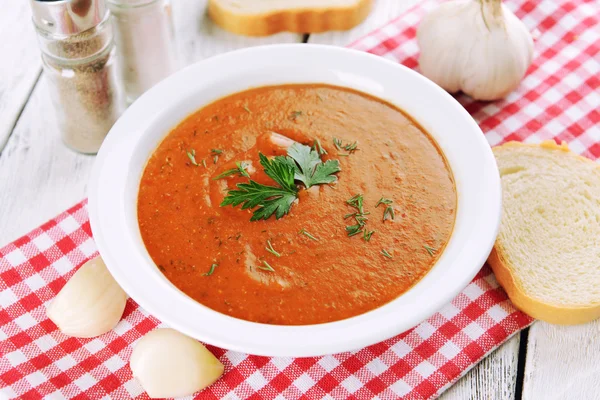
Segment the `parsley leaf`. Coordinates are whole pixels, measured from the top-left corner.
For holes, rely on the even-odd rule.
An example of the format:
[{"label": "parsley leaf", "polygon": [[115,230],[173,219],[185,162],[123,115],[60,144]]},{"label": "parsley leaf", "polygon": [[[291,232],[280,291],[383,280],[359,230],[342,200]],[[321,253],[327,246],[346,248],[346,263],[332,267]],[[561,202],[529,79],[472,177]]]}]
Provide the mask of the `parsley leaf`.
[{"label": "parsley leaf", "polygon": [[288,155],[287,159],[293,159],[295,168],[295,179],[301,181],[307,189],[317,184],[322,184],[335,182],[337,178],[334,174],[340,171],[339,161],[335,160],[329,160],[322,164],[318,151],[306,146],[295,143],[288,149]]},{"label": "parsley leaf", "polygon": [[286,157],[280,156],[270,159],[261,153],[259,153],[260,164],[263,166],[266,174],[284,189],[290,191],[297,192],[297,189],[294,183],[295,165],[291,162]]},{"label": "parsley leaf", "polygon": [[227,195],[222,202],[220,206],[225,206],[230,205],[235,206],[242,204],[242,209],[250,209],[258,206],[259,208],[254,211],[251,221],[263,219],[268,219],[274,212],[277,219],[281,218],[288,213],[292,203],[297,197],[297,189],[287,190],[284,188],[264,185],[251,180],[247,183],[243,183],[237,184],[238,189],[229,191]]},{"label": "parsley leaf", "polygon": [[[251,221],[266,219],[275,214],[277,220],[289,213],[292,204],[298,197],[298,189],[295,184],[295,180],[302,182],[307,189],[317,184],[332,183],[338,179],[334,174],[341,170],[338,160],[329,160],[323,164],[318,152],[310,147],[295,142],[288,150],[288,156],[277,156],[271,159],[259,152],[260,163],[264,168],[265,173],[279,185],[277,186],[264,185],[252,180],[247,183],[237,183],[237,189],[230,190],[220,206],[230,205],[235,206],[242,204],[242,209],[258,208],[254,210]],[[237,172],[241,173],[242,167]]]}]

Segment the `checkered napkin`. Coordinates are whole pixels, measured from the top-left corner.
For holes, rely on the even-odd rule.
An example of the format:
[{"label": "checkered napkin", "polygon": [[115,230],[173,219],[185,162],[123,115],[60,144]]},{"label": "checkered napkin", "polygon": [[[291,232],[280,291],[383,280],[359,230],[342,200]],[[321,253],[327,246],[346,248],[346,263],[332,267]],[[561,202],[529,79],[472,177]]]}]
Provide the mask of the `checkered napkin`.
[{"label": "checkered napkin", "polygon": [[[212,399],[381,398],[429,399],[438,395],[502,342],[533,321],[513,307],[488,267],[484,266],[472,282],[449,304],[412,330],[359,351],[314,358],[273,358],[253,356],[208,346],[227,367],[224,377],[196,397]],[[113,331],[94,339],[78,339],[65,336],[46,317],[46,306],[80,265],[96,254],[84,201],[0,250],[0,396],[27,399],[50,398],[111,399],[148,398],[132,376],[128,364],[134,341],[161,324],[130,299],[122,320]],[[536,53],[534,62],[521,86],[504,100],[491,103],[475,102],[463,95],[456,97],[478,122],[492,146],[507,140],[535,142],[545,139],[566,140],[574,151],[595,159],[600,155],[600,57],[600,10],[597,1],[506,0],[506,5],[516,13],[536,36]],[[351,46],[377,54],[417,69],[416,25],[433,3],[424,3]]]}]

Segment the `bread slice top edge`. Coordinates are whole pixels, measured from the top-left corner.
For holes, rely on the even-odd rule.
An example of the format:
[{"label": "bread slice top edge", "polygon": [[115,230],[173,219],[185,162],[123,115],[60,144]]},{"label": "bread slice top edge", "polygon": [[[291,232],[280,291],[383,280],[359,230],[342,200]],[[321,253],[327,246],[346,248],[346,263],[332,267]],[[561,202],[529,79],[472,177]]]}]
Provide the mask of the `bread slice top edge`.
[{"label": "bread slice top edge", "polygon": [[[371,10],[373,0],[332,0],[314,1],[307,3],[298,0],[292,3],[282,2],[282,6],[260,7],[254,9],[246,8],[236,8],[231,6],[231,1],[225,0],[209,0],[208,7],[208,13],[211,19],[222,28],[233,33],[249,36],[265,36],[281,32],[302,33],[319,33],[329,31],[337,31],[351,29],[366,19]],[[257,0],[244,0],[251,4]]]}]

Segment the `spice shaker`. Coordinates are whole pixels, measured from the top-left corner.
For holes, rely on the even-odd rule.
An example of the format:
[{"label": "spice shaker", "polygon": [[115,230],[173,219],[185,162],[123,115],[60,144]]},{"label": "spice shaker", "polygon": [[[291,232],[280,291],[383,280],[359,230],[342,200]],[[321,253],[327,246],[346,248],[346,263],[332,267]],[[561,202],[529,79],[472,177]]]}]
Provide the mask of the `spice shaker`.
[{"label": "spice shaker", "polygon": [[173,72],[176,68],[176,52],[170,0],[107,0],[112,16],[116,44],[122,78],[128,103],[130,103],[155,84]]},{"label": "spice shaker", "polygon": [[84,153],[96,153],[109,130],[125,108],[124,99],[118,86],[117,64],[109,13],[103,0],[62,0],[54,1],[30,0],[33,13],[33,19],[42,53],[43,66],[51,98],[64,143],[74,150]]}]

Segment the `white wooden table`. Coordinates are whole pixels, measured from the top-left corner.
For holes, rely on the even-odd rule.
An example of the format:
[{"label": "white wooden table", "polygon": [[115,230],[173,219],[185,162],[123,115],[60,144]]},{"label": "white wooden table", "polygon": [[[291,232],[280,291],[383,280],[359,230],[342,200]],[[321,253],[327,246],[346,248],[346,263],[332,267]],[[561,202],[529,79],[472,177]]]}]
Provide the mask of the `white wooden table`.
[{"label": "white wooden table", "polygon": [[[4,245],[39,225],[85,197],[88,178],[95,157],[77,154],[69,150],[61,143],[50,105],[41,68],[40,54],[31,22],[28,1],[20,0],[5,4],[0,13],[0,36],[2,40],[0,63],[0,245]],[[442,400],[467,399],[600,399],[600,322],[574,327],[562,327],[536,322],[530,329],[514,337],[490,355],[441,396]],[[179,50],[183,64],[189,64],[222,52],[244,47],[269,43],[304,42],[337,45],[346,45],[401,13],[420,0],[376,0],[375,9],[365,22],[351,31],[311,35],[281,34],[266,38],[247,38],[232,35],[216,27],[205,15],[206,0],[173,0],[173,4]]]}]

